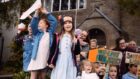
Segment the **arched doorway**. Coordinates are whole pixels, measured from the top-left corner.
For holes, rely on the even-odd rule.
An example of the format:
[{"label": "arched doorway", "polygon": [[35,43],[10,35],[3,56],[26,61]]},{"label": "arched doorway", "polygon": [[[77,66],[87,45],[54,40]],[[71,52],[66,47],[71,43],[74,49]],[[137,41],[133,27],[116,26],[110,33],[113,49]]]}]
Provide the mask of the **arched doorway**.
[{"label": "arched doorway", "polygon": [[94,29],[90,29],[89,32],[89,37],[90,39],[94,38],[92,39],[97,39],[99,47],[100,46],[105,46],[106,44],[106,35],[105,34],[102,30],[97,28],[92,28]]}]

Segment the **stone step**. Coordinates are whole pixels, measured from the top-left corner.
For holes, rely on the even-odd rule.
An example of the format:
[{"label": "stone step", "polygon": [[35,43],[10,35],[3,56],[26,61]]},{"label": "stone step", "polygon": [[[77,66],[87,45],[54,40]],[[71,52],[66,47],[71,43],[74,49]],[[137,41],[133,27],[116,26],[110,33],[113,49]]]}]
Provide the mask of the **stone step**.
[{"label": "stone step", "polygon": [[12,79],[13,75],[0,75],[0,79]]}]

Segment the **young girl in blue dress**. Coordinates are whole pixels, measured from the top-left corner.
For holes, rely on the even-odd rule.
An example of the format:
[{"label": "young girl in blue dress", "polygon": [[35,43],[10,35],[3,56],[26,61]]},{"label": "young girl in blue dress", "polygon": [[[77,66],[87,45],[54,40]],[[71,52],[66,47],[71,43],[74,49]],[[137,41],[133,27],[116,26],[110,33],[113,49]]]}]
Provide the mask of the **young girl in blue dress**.
[{"label": "young girl in blue dress", "polygon": [[[54,65],[54,69],[52,71],[51,75],[51,79],[76,79],[77,72],[76,61],[76,54],[77,56],[80,52],[80,46],[79,42],[75,40],[75,37],[73,31],[74,33],[74,23],[73,23],[74,21],[72,17],[70,16],[66,16],[62,17],[61,26],[62,24],[62,30],[59,36],[59,44],[57,44],[57,49],[58,47],[57,53],[53,54],[55,55],[53,56],[51,61],[53,62],[50,63],[52,68],[52,64]],[[55,59],[57,60],[54,60]]]}]

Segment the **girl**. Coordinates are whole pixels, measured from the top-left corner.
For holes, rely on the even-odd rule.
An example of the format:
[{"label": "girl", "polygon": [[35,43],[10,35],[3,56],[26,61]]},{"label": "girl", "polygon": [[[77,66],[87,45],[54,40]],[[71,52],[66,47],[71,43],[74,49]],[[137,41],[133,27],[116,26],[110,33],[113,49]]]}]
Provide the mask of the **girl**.
[{"label": "girl", "polygon": [[88,60],[83,60],[82,64],[83,62],[82,70],[82,74],[81,79],[99,79],[98,75],[95,73],[94,64],[92,63]]},{"label": "girl", "polygon": [[117,66],[113,65],[110,65],[109,71],[109,75],[108,79],[117,79]]},{"label": "girl", "polygon": [[28,26],[28,35],[25,36],[23,40],[23,52],[24,50],[23,57],[23,69],[26,73],[27,72],[29,71],[27,69],[31,59],[32,50],[33,46],[33,41],[32,30],[30,26]]},{"label": "girl", "polygon": [[[51,58],[53,59],[57,58],[56,64],[55,63],[52,65],[56,65],[55,67],[52,71],[51,75],[51,79],[76,79],[77,70],[76,67],[76,55],[77,55],[81,52],[77,50],[81,49],[80,48],[80,44],[78,43],[80,42],[76,42],[79,44],[77,47],[77,44],[76,45],[73,32],[74,30],[74,25],[73,21],[74,22],[72,17],[70,16],[64,16],[64,18],[63,16],[61,20],[62,30],[60,35],[60,39],[58,47],[57,45],[58,48],[57,53],[58,58],[56,57]],[[56,54],[54,55],[55,57],[56,55]]]},{"label": "girl", "polygon": [[39,10],[36,11],[34,17],[32,19],[31,24],[30,22],[32,30],[34,32],[32,32],[34,36],[34,44],[32,52],[32,58],[29,64],[28,69],[30,72],[31,70],[31,78],[29,79],[37,79],[37,75],[39,74],[39,79],[45,79],[45,74],[46,76],[45,69],[47,65],[47,62],[49,54],[50,51],[49,51],[52,44],[53,36],[53,34],[55,30],[57,25],[57,21],[56,18],[53,17],[45,8],[41,8],[40,10],[43,14],[44,15],[43,17],[39,17],[38,14],[39,14]]}]

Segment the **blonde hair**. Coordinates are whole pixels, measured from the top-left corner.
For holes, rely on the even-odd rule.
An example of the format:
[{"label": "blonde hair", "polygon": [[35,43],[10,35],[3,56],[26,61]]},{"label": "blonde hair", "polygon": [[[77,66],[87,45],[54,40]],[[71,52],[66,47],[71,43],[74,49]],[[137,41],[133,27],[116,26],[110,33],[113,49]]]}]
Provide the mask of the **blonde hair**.
[{"label": "blonde hair", "polygon": [[90,65],[92,68],[91,73],[95,72],[95,70],[94,63],[93,63],[88,60],[83,60],[81,66],[81,71],[82,71],[86,70],[84,69],[84,65]]}]

